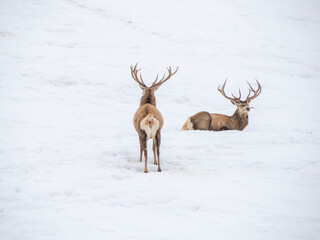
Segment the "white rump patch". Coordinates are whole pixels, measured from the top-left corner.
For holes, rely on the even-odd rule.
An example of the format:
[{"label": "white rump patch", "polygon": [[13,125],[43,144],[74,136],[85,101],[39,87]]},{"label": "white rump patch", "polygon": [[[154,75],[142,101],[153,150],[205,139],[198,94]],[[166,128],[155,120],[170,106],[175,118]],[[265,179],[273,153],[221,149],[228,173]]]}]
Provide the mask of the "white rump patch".
[{"label": "white rump patch", "polygon": [[186,129],[189,130],[194,130],[193,125],[193,123],[192,123],[190,118],[188,118],[185,124],[186,125]]},{"label": "white rump patch", "polygon": [[152,117],[151,118],[152,125],[150,129],[149,123],[150,119],[150,116],[148,115],[141,121],[140,125],[140,129],[145,131],[146,135],[147,135],[147,139],[154,138],[159,128],[159,122],[156,118]]}]

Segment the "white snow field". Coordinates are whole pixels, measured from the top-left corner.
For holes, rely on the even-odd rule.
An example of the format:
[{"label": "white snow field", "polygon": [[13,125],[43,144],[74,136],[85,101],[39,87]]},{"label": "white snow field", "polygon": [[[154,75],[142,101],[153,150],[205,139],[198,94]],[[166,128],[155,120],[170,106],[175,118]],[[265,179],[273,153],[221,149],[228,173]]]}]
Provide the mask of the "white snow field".
[{"label": "white snow field", "polygon": [[[304,0],[277,1],[221,0],[104,1],[100,0],[1,0],[0,12],[0,240],[126,239],[165,240],[175,239],[266,240],[320,239],[320,9],[320,1]],[[130,65],[137,62],[146,83],[151,84],[157,74],[162,75],[168,66],[180,67],[179,72],[156,91],[157,105],[164,118],[160,156],[163,172],[157,173],[157,166],[153,165],[152,140],[148,142],[148,174],[143,173],[144,163],[139,163],[139,145],[138,136],[133,127],[132,118],[139,105],[141,90],[130,74]],[[216,90],[227,77],[226,94],[237,93],[240,86],[244,97],[248,92],[247,80],[256,88],[255,78],[262,84],[262,94],[250,103],[254,108],[249,115],[249,125],[242,131],[209,132],[205,131],[180,131],[187,117],[203,110],[231,115],[236,108]]]}]

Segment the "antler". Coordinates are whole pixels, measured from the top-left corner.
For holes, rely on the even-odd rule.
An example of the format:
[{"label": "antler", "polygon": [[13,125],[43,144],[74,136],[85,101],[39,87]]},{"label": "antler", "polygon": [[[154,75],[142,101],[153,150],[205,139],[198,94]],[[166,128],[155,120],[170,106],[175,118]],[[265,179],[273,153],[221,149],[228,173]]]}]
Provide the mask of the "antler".
[{"label": "antler", "polygon": [[156,79],[152,84],[150,87],[151,88],[156,88],[156,89],[165,82],[171,78],[171,76],[172,76],[178,71],[179,67],[177,67],[175,71],[174,70],[173,74],[170,65],[167,69],[168,71],[168,75],[169,76],[165,77],[165,73],[162,78],[158,81],[158,75],[157,75]]},{"label": "antler", "polygon": [[[170,65],[167,69],[169,74],[167,75],[169,76],[165,77],[165,73],[162,78],[158,81],[158,74],[156,78],[156,79],[149,88],[154,88],[156,89],[161,85],[168,80],[178,71],[179,67],[172,73],[172,72]],[[138,72],[142,69],[137,69],[137,67],[138,63],[133,67],[132,65],[130,66],[131,70],[131,75],[133,78],[139,85],[142,89],[147,88],[148,88],[144,82],[142,78],[141,73],[140,73],[138,77]]]},{"label": "antler", "polygon": [[218,90],[224,97],[230,100],[238,101],[242,101],[240,100],[241,96],[241,92],[239,87],[239,96],[238,98],[236,97],[232,94],[233,98],[226,96],[224,89],[227,81],[227,78],[222,86],[221,90],[220,87],[220,86],[219,84]]},{"label": "antler", "polygon": [[133,68],[132,64],[130,67],[131,71],[131,75],[135,81],[139,84],[140,88],[145,89],[143,88],[147,88],[147,87],[144,82],[141,76],[141,72],[140,75],[140,79],[138,76],[138,72],[142,69],[137,69],[138,62]]},{"label": "antler", "polygon": [[[251,86],[249,82],[247,82],[250,88],[249,89],[249,93],[246,99],[247,102],[249,102],[257,97],[261,92],[261,86],[259,82],[258,82],[256,78],[256,81],[258,85],[258,89],[256,90],[254,90],[252,86]],[[255,93],[250,97],[251,92]]]}]

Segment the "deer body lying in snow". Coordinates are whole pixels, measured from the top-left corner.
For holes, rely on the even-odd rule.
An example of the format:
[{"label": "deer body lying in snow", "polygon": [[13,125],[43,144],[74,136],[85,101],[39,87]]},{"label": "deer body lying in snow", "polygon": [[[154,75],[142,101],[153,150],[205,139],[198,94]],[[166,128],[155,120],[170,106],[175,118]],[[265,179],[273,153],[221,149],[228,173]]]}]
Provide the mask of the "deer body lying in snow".
[{"label": "deer body lying in snow", "polygon": [[[233,97],[227,97],[224,91],[227,79],[220,90],[220,85],[218,91],[226,98],[230,100],[233,105],[236,105],[237,109],[232,116],[223,115],[223,114],[210,113],[205,111],[200,112],[188,118],[184,125],[183,124],[182,130],[210,130],[214,131],[231,130],[243,130],[248,124],[248,113],[250,110],[249,103],[261,93],[261,87],[260,83],[256,80],[258,85],[258,89],[254,90],[248,82],[249,88],[249,93],[247,97],[243,102],[241,99],[241,93],[239,88],[239,97],[236,97],[232,94]],[[254,95],[250,96],[251,92]]]}]

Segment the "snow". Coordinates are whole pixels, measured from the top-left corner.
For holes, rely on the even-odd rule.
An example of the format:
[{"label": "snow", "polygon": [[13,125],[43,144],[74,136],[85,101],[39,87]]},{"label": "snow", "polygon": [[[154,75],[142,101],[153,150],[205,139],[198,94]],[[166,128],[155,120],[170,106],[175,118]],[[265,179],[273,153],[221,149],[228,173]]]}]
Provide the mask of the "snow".
[{"label": "snow", "polygon": [[[253,239],[318,239],[320,234],[320,116],[319,112],[320,94],[320,30],[319,1],[289,1],[209,0],[119,1],[59,0],[51,1],[29,0],[4,0],[0,9],[0,233],[2,240],[21,239],[213,239]],[[139,141],[132,124],[132,117],[138,106],[142,91],[130,76],[130,65],[139,62],[143,78],[150,84],[158,74],[163,74],[168,66],[180,67],[178,73],[156,91],[157,106],[164,118],[160,155],[162,172],[153,164],[152,143],[148,142],[149,157],[147,174],[143,173],[144,164],[139,162]],[[231,115],[236,108],[218,92],[217,87],[227,78],[226,93],[237,92],[238,86],[246,96],[247,80],[255,86],[255,78],[262,84],[262,94],[250,103],[254,108],[249,115],[249,125],[242,131],[207,132],[203,131],[180,131],[187,117],[203,110]]]}]

